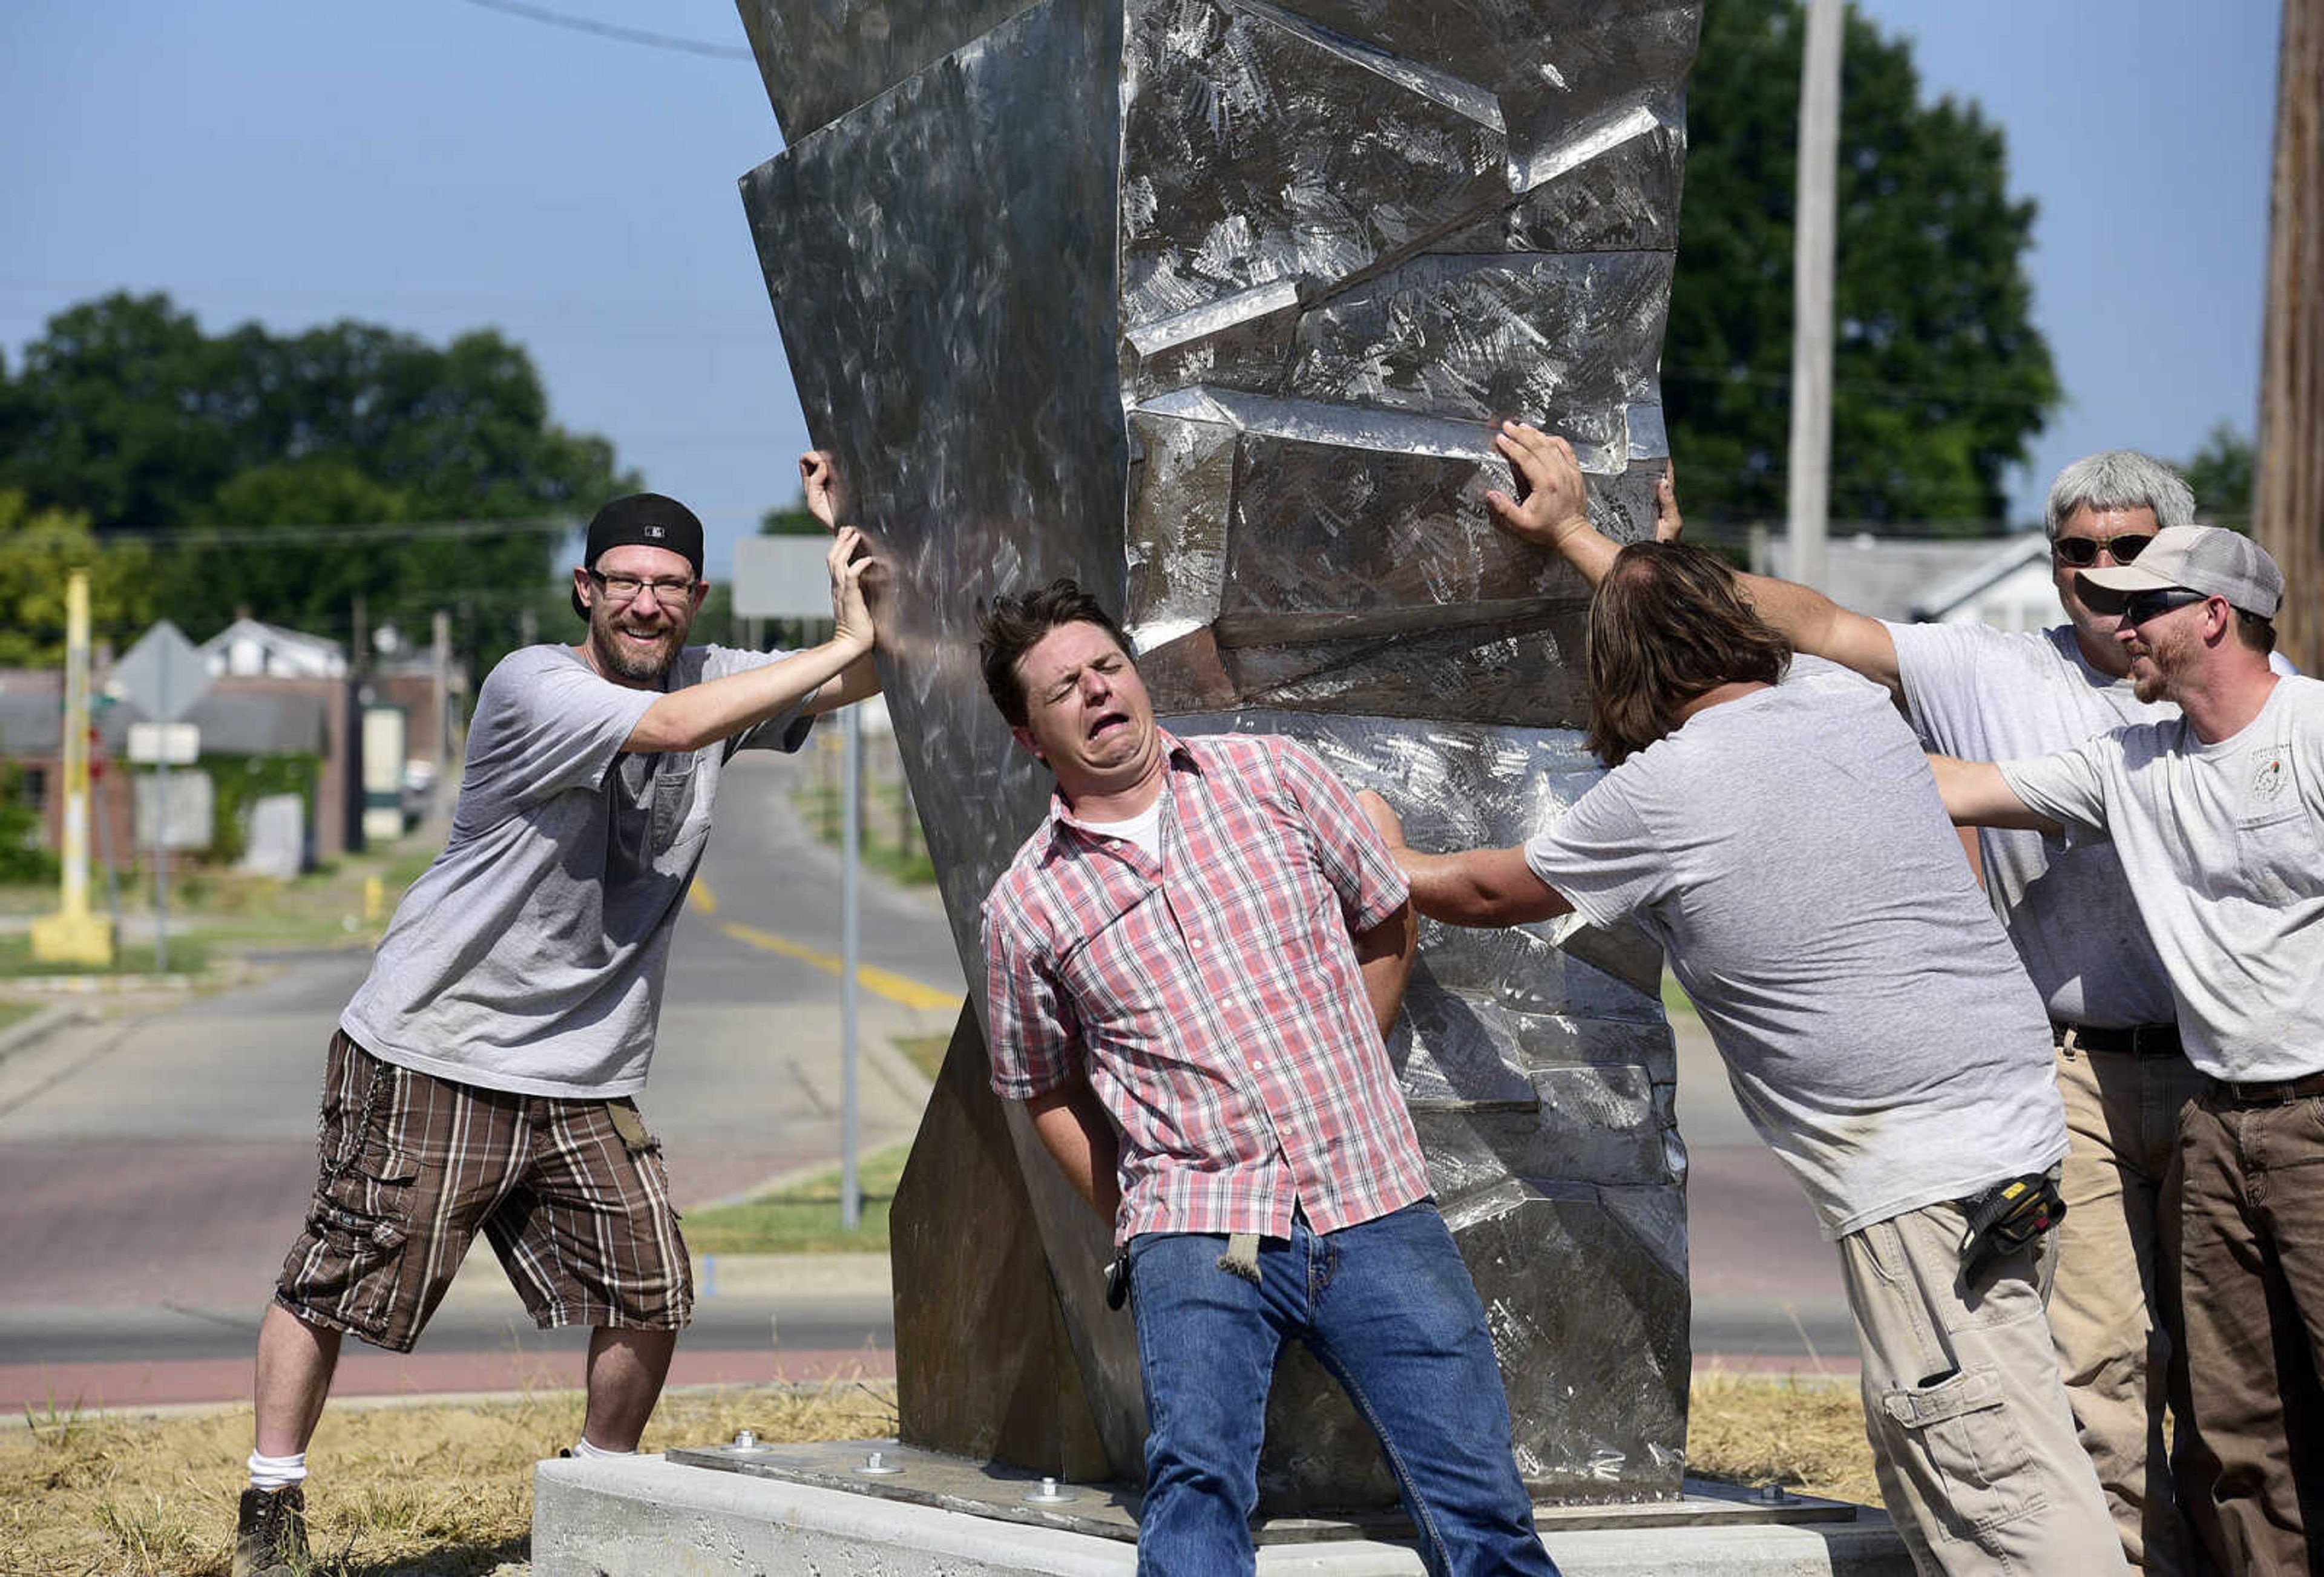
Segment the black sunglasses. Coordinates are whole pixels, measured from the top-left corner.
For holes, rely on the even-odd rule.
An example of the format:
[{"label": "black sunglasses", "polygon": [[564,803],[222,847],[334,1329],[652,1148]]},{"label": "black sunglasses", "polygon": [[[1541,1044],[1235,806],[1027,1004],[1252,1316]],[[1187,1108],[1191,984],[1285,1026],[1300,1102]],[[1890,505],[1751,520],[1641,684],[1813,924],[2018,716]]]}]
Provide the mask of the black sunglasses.
[{"label": "black sunglasses", "polygon": [[2052,544],[2052,553],[2058,563],[2075,567],[2087,567],[2095,564],[2101,550],[2109,552],[2117,563],[2126,564],[2133,561],[2154,538],[2153,533],[2118,535],[2107,538],[2058,538]]},{"label": "black sunglasses", "polygon": [[2169,587],[2140,591],[2130,595],[2125,601],[2122,622],[2126,625],[2136,626],[2172,610],[2209,600],[2209,594],[2181,587]]}]

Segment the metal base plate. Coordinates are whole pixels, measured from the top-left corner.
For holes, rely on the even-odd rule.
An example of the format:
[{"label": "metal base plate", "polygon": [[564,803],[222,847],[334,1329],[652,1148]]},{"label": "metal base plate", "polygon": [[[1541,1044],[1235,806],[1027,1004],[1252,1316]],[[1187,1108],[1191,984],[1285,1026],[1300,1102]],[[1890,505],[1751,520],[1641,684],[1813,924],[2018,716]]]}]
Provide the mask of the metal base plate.
[{"label": "metal base plate", "polygon": [[[664,1454],[672,1463],[789,1481],[1134,1543],[1139,1496],[1127,1486],[1055,1481],[1056,1498],[1039,1499],[1045,1480],[1021,1470],[910,1447],[890,1439],[673,1449]],[[1859,1508],[1849,1504],[1739,1486],[1688,1479],[1680,1499],[1639,1502],[1536,1505],[1535,1520],[1543,1530],[1853,1522]],[[1397,1539],[1410,1536],[1410,1525],[1397,1509],[1338,1516],[1267,1518],[1253,1528],[1259,1545],[1285,1545],[1360,1538]],[[874,1452],[880,1456],[876,1470],[866,1471]]]}]

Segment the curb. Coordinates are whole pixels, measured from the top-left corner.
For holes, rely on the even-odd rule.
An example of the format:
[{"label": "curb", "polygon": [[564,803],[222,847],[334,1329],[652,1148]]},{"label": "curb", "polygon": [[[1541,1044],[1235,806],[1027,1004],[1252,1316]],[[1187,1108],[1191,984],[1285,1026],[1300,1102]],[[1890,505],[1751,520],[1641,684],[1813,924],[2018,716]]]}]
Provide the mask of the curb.
[{"label": "curb", "polygon": [[0,1032],[0,1061],[38,1044],[55,1032],[80,1021],[89,1014],[79,1003],[63,1003],[44,1008],[28,1019]]}]

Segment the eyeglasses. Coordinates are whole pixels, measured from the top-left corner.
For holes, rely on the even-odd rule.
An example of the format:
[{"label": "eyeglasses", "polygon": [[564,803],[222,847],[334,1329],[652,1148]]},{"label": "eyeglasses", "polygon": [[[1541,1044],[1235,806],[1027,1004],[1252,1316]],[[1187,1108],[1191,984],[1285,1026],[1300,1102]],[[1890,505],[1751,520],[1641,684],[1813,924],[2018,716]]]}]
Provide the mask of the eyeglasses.
[{"label": "eyeglasses", "polygon": [[2108,552],[2119,565],[2132,562],[2153,539],[2153,533],[2135,533],[2103,538],[2060,537],[2052,542],[2052,554],[2057,562],[2073,567],[2087,567],[2095,564],[2101,550]]},{"label": "eyeglasses", "polygon": [[2163,613],[2178,608],[2209,600],[2208,594],[2183,587],[2167,587],[2142,591],[2129,595],[2124,604],[2123,623],[2129,626],[2140,625]]},{"label": "eyeglasses", "polygon": [[612,598],[616,604],[626,604],[633,601],[641,590],[649,590],[662,607],[679,607],[688,601],[698,583],[691,579],[649,581],[624,576],[608,576],[591,568],[585,571],[602,593]]}]

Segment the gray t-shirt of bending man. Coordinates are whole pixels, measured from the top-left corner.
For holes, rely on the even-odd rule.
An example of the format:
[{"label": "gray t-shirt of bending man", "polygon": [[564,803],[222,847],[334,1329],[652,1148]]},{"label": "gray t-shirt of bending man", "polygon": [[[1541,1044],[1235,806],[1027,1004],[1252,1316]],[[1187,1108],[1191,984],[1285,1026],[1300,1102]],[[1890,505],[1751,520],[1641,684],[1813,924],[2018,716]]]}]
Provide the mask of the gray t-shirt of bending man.
[{"label": "gray t-shirt of bending man", "polygon": [[[1911,723],[1928,749],[1968,761],[2008,761],[2047,754],[2119,726],[2178,717],[2173,704],[2139,702],[2128,679],[2111,679],[2083,659],[2070,625],[2016,633],[1969,623],[1913,624],[1889,623]],[[1978,833],[1986,881],[1993,906],[2052,1019],[2077,1025],[2110,1028],[2172,1021],[2174,1008],[2168,978],[2127,886],[2117,851],[2105,841],[2061,842],[2031,831],[1987,828]]]},{"label": "gray t-shirt of bending man", "polygon": [[2068,1140],[2043,1008],[1970,872],[1938,796],[1924,754],[1884,688],[1814,658],[1799,657],[1784,684],[1703,709],[1674,733],[1615,768],[1525,847],[1529,866],[1594,925],[1632,918],[1661,945],[1719,1047],[1746,1116],[1803,1187],[1831,1238],[2051,1166],[2064,1157]]},{"label": "gray t-shirt of bending man", "polygon": [[[515,651],[494,668],[480,689],[448,844],[399,904],[366,980],[341,1016],[345,1032],[382,1060],[471,1085],[531,1094],[599,1099],[636,1093],[648,1081],[670,934],[703,854],[723,766],[742,747],[798,749],[813,722],[795,709],[737,737],[690,752],[622,754],[621,746],[662,691],[631,689],[598,677],[568,646],[543,645]],[[770,663],[781,655],[712,647],[687,648],[664,681],[669,690]]]}]

